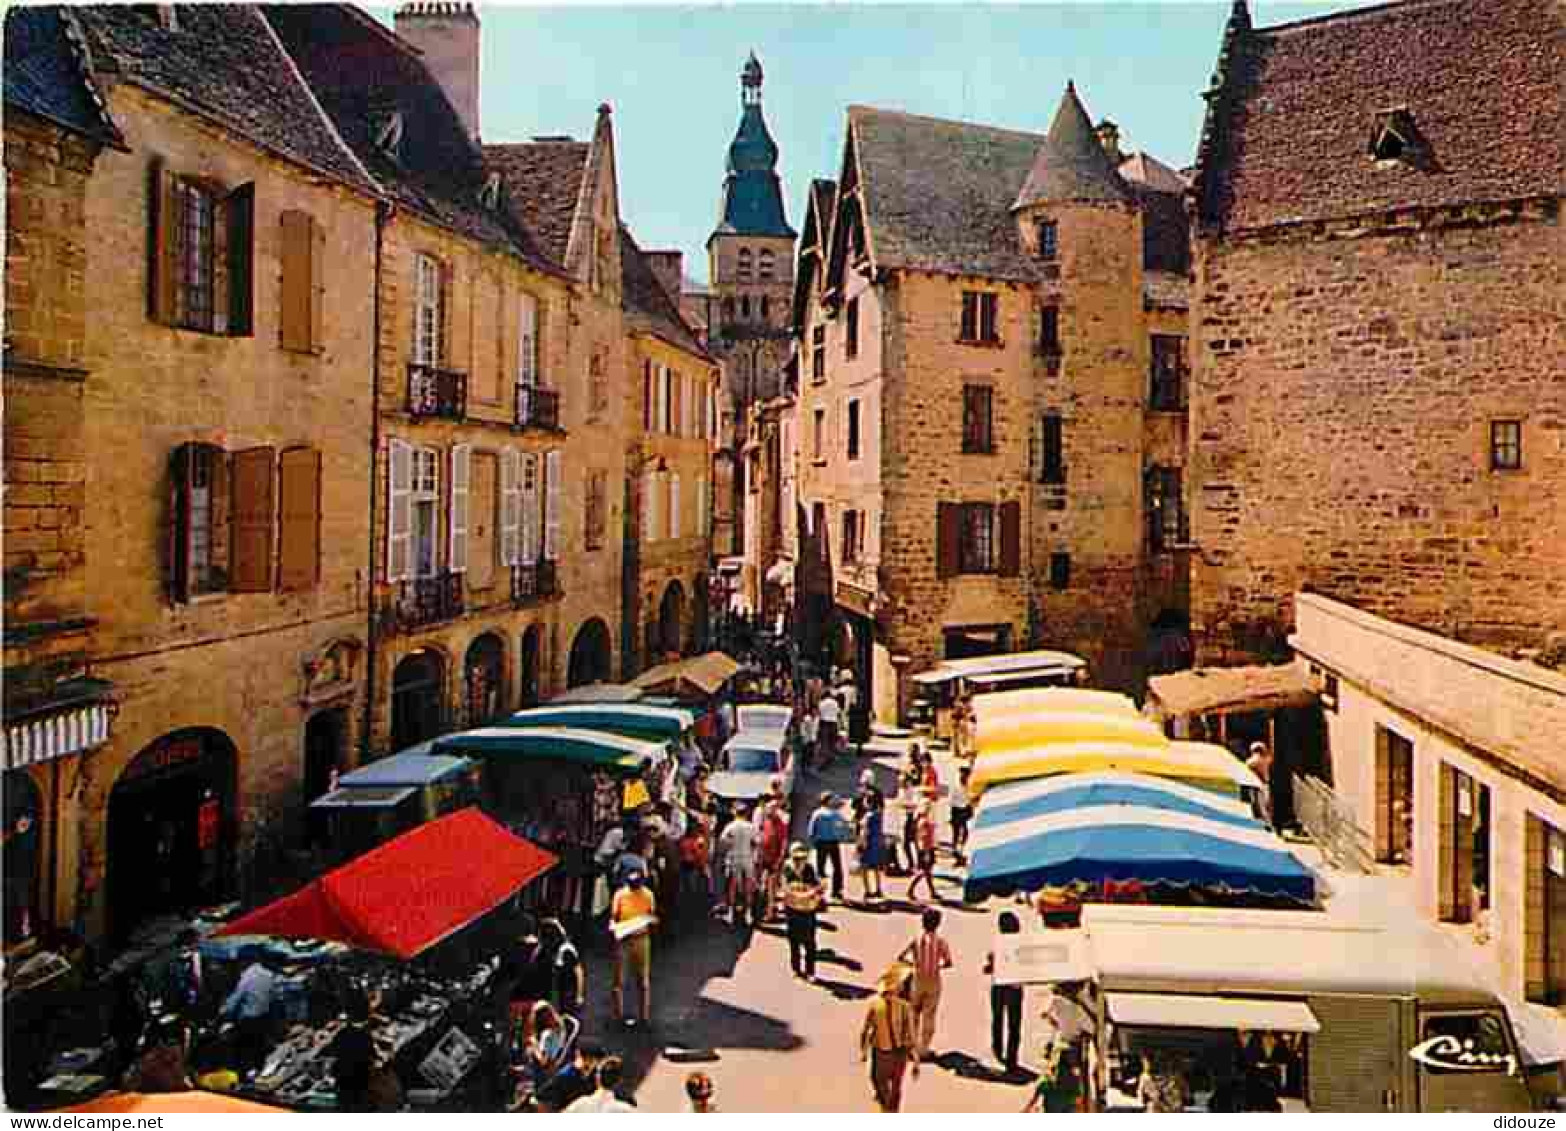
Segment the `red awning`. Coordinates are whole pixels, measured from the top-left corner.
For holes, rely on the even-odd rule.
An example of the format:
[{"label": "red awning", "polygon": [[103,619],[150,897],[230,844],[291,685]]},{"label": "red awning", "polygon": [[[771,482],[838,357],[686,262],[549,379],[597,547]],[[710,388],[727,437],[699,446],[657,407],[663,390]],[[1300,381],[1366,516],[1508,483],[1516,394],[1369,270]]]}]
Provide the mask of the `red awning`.
[{"label": "red awning", "polygon": [[555,865],[556,856],[514,835],[475,808],[468,808],[421,826],[336,869],[297,892],[254,911],[223,927],[219,935],[265,935],[325,939],[410,959],[488,912]]}]

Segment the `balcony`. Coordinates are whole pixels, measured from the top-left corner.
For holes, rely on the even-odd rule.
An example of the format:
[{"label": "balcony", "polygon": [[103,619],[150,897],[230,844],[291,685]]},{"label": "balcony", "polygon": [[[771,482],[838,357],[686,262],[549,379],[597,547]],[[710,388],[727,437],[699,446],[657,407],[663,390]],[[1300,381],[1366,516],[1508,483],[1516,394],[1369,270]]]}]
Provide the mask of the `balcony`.
[{"label": "balcony", "polygon": [[541,561],[533,564],[519,564],[511,566],[511,596],[513,605],[519,607],[559,595],[556,563],[552,561]]},{"label": "balcony", "polygon": [[392,599],[384,613],[387,631],[404,633],[459,618],[464,612],[463,574],[448,571],[428,578],[416,578],[397,583]]},{"label": "balcony", "polygon": [[419,363],[410,363],[408,367],[408,413],[417,419],[438,418],[461,420],[466,416],[466,374]]},{"label": "balcony", "polygon": [[518,385],[515,389],[514,422],[517,428],[537,428],[555,431],[560,430],[560,393],[556,390],[534,385]]}]

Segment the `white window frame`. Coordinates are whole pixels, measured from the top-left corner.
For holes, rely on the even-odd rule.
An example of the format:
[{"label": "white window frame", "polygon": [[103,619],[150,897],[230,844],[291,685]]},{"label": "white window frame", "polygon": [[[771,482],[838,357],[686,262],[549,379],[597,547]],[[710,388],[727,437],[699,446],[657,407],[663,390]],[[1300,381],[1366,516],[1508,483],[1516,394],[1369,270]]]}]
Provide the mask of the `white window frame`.
[{"label": "white window frame", "polygon": [[[409,493],[409,553],[408,576],[416,578],[436,577],[440,571],[440,480],[441,452],[434,447],[414,447],[411,454],[411,470]],[[420,504],[429,504],[431,514],[429,568],[427,572],[421,572],[416,517]]]},{"label": "white window frame", "polygon": [[681,509],[681,481],[678,473],[672,473],[670,479],[669,522],[669,538],[676,539],[682,536]]},{"label": "white window frame", "polygon": [[543,473],[543,461],[538,453],[526,452],[521,455],[519,492],[521,511],[520,519],[521,561],[524,565],[535,565],[539,559],[542,537],[543,504],[540,477]]},{"label": "white window frame", "polygon": [[544,525],[543,560],[549,562],[558,561],[562,533],[561,490],[563,479],[562,451],[555,449],[547,452],[544,461]]},{"label": "white window frame", "polygon": [[518,352],[516,384],[535,388],[539,385],[538,346],[538,328],[540,304],[536,296],[524,291],[519,297],[518,312]]},{"label": "white window frame", "polygon": [[450,486],[447,558],[449,571],[456,573],[465,573],[468,566],[468,536],[470,501],[470,478],[472,445],[459,443],[450,450]]},{"label": "white window frame", "polygon": [[501,452],[501,504],[499,548],[502,564],[507,567],[515,566],[521,562],[521,532],[522,510],[521,478],[521,453],[513,448]]},{"label": "white window frame", "polygon": [[441,367],[443,346],[442,338],[444,305],[446,298],[443,292],[443,270],[441,262],[423,252],[415,255],[413,359],[415,363],[437,368]]}]

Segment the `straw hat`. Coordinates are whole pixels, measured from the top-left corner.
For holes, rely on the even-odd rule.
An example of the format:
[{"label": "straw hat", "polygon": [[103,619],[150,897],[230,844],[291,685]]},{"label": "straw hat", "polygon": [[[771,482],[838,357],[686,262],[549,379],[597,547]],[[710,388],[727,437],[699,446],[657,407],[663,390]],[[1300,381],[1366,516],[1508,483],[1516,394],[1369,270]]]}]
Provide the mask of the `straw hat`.
[{"label": "straw hat", "polygon": [[808,859],[808,850],[804,844],[799,841],[794,841],[789,850],[789,855],[791,859]]},{"label": "straw hat", "polygon": [[895,963],[883,973],[877,983],[877,990],[881,992],[897,992],[914,974],[913,968],[903,963]]}]

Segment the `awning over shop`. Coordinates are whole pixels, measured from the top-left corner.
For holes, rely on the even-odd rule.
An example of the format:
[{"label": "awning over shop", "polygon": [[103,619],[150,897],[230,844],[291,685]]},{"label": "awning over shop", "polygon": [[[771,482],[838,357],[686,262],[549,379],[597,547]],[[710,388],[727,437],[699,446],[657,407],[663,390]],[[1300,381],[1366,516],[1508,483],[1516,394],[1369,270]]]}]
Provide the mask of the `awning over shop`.
[{"label": "awning over shop", "polygon": [[1314,878],[1275,835],[1256,822],[1249,827],[1207,817],[1131,804],[1098,804],[1019,819],[974,831],[969,843],[971,857],[964,897],[971,900],[1032,890],[1047,884],[1139,881],[1145,884],[1202,885],[1310,901],[1315,897]]},{"label": "awning over shop", "polygon": [[672,688],[689,687],[704,695],[712,695],[739,671],[739,664],[722,651],[713,651],[700,656],[656,666],[634,679],[631,684],[647,692]]},{"label": "awning over shop", "polygon": [[1021,678],[1038,678],[1048,676],[1073,676],[1086,667],[1084,659],[1073,654],[1049,650],[1037,650],[1028,652],[999,654],[944,661],[932,669],[915,675],[912,682],[925,686],[945,683],[957,679],[976,679],[1003,674],[1011,674]]},{"label": "awning over shop", "polygon": [[512,834],[475,808],[468,808],[420,826],[329,873],[299,891],[228,923],[218,936],[262,935],[329,940],[410,959],[484,915],[556,865],[556,856]]},{"label": "awning over shop", "polygon": [[418,793],[417,787],[407,786],[403,787],[374,787],[340,788],[323,795],[311,802],[309,808],[313,810],[332,809],[393,809]]},{"label": "awning over shop", "polygon": [[108,741],[116,707],[112,701],[113,683],[92,677],[82,677],[61,682],[52,688],[44,701],[9,701],[5,704],[4,747],[4,769],[14,769],[46,762],[101,746]]},{"label": "awning over shop", "polygon": [[564,727],[589,730],[599,730],[634,738],[669,741],[675,740],[695,727],[695,713],[682,708],[649,706],[641,704],[554,704],[517,712],[496,725],[506,728]]},{"label": "awning over shop", "polygon": [[1247,666],[1231,668],[1199,668],[1153,677],[1149,681],[1150,697],[1170,716],[1190,716],[1267,710],[1288,707],[1307,706],[1316,701],[1316,694],[1303,671],[1295,664],[1272,666]]},{"label": "awning over shop", "polygon": [[667,747],[660,743],[648,742],[604,731],[559,727],[517,728],[503,727],[479,728],[442,737],[435,742],[437,751],[494,759],[497,763],[512,760],[562,761],[600,767],[633,770],[649,759],[657,763],[667,755]]},{"label": "awning over shop", "polygon": [[1317,1033],[1321,1025],[1306,1002],[1272,999],[1143,993],[1109,992],[1105,998],[1110,1019],[1121,1026],[1262,1031],[1297,1033]]}]

